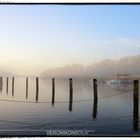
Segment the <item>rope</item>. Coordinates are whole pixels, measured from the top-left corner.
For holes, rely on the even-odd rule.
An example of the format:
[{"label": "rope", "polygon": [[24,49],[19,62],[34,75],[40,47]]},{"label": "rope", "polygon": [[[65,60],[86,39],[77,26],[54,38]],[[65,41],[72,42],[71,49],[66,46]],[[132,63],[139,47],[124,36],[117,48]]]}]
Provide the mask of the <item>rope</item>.
[{"label": "rope", "polygon": [[[38,102],[32,101],[18,100],[12,100],[4,99],[0,99],[0,101],[12,102],[23,103],[53,103],[51,102],[47,101],[49,102],[45,101],[44,102],[42,101],[43,102],[36,101]],[[103,99],[112,97],[117,96],[124,94],[127,94],[125,93],[119,93],[121,94],[112,95],[103,97],[99,97],[99,99]],[[80,102],[93,101],[93,99],[86,99],[84,100],[76,100],[72,102]],[[67,101],[60,101],[58,102],[54,102],[57,103],[70,103]]]}]

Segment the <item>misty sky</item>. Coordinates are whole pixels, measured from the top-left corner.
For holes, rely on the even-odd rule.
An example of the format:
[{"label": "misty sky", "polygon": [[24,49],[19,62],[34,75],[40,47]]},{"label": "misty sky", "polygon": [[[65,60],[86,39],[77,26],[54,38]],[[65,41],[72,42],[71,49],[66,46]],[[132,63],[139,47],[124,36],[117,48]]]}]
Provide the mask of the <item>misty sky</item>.
[{"label": "misty sky", "polygon": [[0,70],[4,70],[9,71],[20,74],[39,74],[44,71],[48,69],[57,67],[62,66],[76,64],[81,64],[85,66],[93,64],[102,60],[102,59],[109,58],[117,59],[124,56],[140,54],[140,5],[98,5],[71,6],[53,5],[1,5],[0,8]]}]

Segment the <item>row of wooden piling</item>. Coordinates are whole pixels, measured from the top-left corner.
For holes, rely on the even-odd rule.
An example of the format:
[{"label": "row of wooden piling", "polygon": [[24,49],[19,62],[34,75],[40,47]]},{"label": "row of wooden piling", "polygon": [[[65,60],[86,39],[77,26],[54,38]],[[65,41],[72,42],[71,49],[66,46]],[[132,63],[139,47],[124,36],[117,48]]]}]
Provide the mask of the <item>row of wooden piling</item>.
[{"label": "row of wooden piling", "polygon": [[[9,79],[10,78],[6,77],[6,92],[8,95],[8,89]],[[12,77],[12,96],[14,96],[14,77]],[[0,91],[2,91],[3,84],[3,80],[1,76],[0,78]]]},{"label": "row of wooden piling", "polygon": [[[138,124],[139,126],[139,82],[138,80],[134,80],[133,83],[133,129],[134,131],[138,131],[139,129]],[[97,83],[97,79],[93,79],[93,98],[94,96],[93,105],[93,111],[92,116],[95,121],[97,114],[97,112],[98,98]],[[72,111],[73,103],[73,79],[71,78],[69,78],[69,111]],[[55,100],[55,80],[56,79],[52,78],[52,106],[54,106]],[[39,81],[37,77],[36,80],[36,101],[38,101],[38,97],[39,85]],[[27,82],[28,80],[26,79],[26,83],[29,83]]]},{"label": "row of wooden piling", "polygon": [[[72,111],[73,95],[73,79],[71,78],[69,78],[69,111]],[[97,80],[95,79],[93,79],[94,95],[94,100],[95,100],[94,104],[94,108],[98,108],[96,107],[97,105],[97,97],[98,99],[97,94]],[[54,106],[55,100],[55,78],[52,78],[52,106]],[[39,79],[40,78],[36,77],[36,102],[38,102],[39,90]],[[26,77],[26,100],[28,97],[28,77]],[[14,96],[14,77],[12,77],[12,96]],[[6,91],[8,95],[8,87],[9,83],[9,79],[7,76],[6,81]],[[0,87],[1,91],[2,89],[3,82],[2,77],[0,77]],[[96,110],[93,114],[93,116],[97,116],[95,115],[97,111]]]},{"label": "row of wooden piling", "polygon": [[[133,129],[134,131],[138,131],[139,127],[138,128],[139,122],[139,82],[138,80],[134,80],[133,83]],[[97,83],[97,79],[93,79],[93,98],[94,96],[93,105],[93,111],[92,115],[93,119],[96,119],[97,113],[98,98]],[[71,78],[69,78],[69,111],[72,111],[73,97],[73,79]],[[52,106],[54,106],[55,100],[55,80],[56,79],[52,78]],[[39,79],[37,76],[36,81],[36,102],[38,102],[39,90]],[[26,77],[26,98],[28,98],[28,77]],[[12,77],[12,96],[14,96],[14,77]],[[8,89],[9,79],[7,76],[6,81],[6,91],[8,95]],[[3,83],[2,77],[0,77],[0,91],[2,91]]]}]

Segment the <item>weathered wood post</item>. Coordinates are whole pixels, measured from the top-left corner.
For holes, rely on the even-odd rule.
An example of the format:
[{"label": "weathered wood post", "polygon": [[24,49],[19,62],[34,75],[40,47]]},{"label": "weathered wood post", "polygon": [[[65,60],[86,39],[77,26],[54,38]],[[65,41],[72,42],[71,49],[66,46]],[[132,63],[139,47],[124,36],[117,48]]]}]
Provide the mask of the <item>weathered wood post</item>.
[{"label": "weathered wood post", "polygon": [[0,91],[2,91],[3,84],[3,80],[1,76],[0,78]]},{"label": "weathered wood post", "polygon": [[39,88],[39,78],[37,76],[36,81],[36,102],[38,102],[38,98]]},{"label": "weathered wood post", "polygon": [[133,83],[133,129],[134,131],[138,131],[139,129],[138,125],[139,119],[139,81],[138,80],[134,80]]},{"label": "weathered wood post", "polygon": [[52,106],[54,106],[55,100],[55,80],[56,79],[52,78]]},{"label": "weathered wood post", "polygon": [[72,111],[72,107],[73,99],[73,82],[72,78],[69,78],[69,111]]},{"label": "weathered wood post", "polygon": [[93,79],[93,87],[94,97],[93,110],[93,115],[92,113],[93,119],[96,119],[97,113],[97,107],[98,99],[97,86],[97,79]]},{"label": "weathered wood post", "polygon": [[28,77],[26,77],[26,99],[28,99]]},{"label": "weathered wood post", "polygon": [[14,96],[14,77],[12,77],[12,96]]},{"label": "weathered wood post", "polygon": [[8,95],[8,86],[9,78],[7,76],[6,81],[6,92]]}]

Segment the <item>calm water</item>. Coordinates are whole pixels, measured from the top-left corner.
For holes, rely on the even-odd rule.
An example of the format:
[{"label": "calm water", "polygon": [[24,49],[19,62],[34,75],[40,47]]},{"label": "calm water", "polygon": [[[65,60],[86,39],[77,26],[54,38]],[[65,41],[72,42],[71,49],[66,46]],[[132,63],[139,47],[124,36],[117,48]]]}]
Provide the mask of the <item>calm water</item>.
[{"label": "calm water", "polygon": [[8,92],[6,86],[6,78],[3,78],[3,84],[2,88],[0,92],[0,135],[46,135],[46,130],[89,130],[93,132],[89,134],[94,136],[99,135],[139,135],[139,132],[135,127],[133,123],[133,88],[132,84],[119,84],[115,87],[106,83],[98,82],[98,94],[97,111],[97,115],[94,107],[93,90],[93,85],[92,80],[88,79],[73,79],[73,101],[71,105],[69,103],[69,79],[55,79],[55,87],[54,104],[52,104],[52,79],[39,79],[38,100],[36,94],[36,78],[28,78],[28,97],[26,91],[26,78],[19,78],[15,77],[14,82],[14,89],[12,92],[12,78],[9,78],[8,87]]}]

